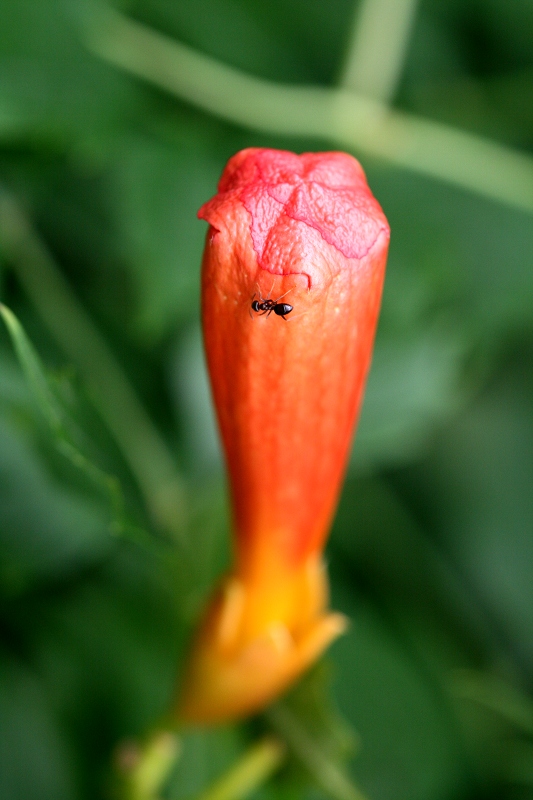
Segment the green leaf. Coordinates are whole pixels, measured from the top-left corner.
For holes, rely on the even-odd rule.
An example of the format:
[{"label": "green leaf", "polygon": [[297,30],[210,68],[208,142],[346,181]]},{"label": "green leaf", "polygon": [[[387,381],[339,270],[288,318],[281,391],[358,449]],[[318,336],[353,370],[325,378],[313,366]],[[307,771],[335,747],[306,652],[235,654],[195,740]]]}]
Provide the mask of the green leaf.
[{"label": "green leaf", "polygon": [[66,414],[58,399],[52,390],[43,367],[37,354],[18,319],[9,308],[0,303],[0,314],[6,325],[16,353],[34,397],[51,433],[57,449],[95,486],[105,493],[111,504],[115,524],[122,530],[124,522],[123,497],[119,482],[115,477],[107,474],[84,455],[77,446],[66,427]]},{"label": "green leaf", "polygon": [[200,126],[181,124],[171,146],[150,138],[137,136],[124,140],[114,171],[117,225],[132,271],[137,291],[138,303],[137,328],[147,338],[158,338],[178,322],[197,317],[199,308],[199,274],[206,227],[196,216],[198,209],[214,192],[218,173],[225,159],[215,160],[210,152],[216,142]]},{"label": "green leaf", "polygon": [[334,582],[333,606],[349,615],[353,623],[353,628],[333,645],[332,652],[336,665],[335,694],[341,708],[360,733],[362,744],[356,767],[357,777],[371,800],[420,800],[462,796],[466,782],[463,753],[452,712],[451,703],[447,702],[445,689],[403,636],[378,609],[354,591],[353,581],[336,578]]},{"label": "green leaf", "polygon": [[80,797],[76,784],[72,748],[58,714],[51,704],[44,684],[31,670],[18,660],[0,652],[0,716],[2,720],[2,740],[0,750],[0,796],[5,800],[75,800]]},{"label": "green leaf", "polygon": [[135,95],[128,81],[90,56],[84,49],[79,38],[76,21],[80,3],[60,0],[19,0],[15,3],[0,4],[0,138],[9,141],[30,141],[55,147],[74,146],[78,156],[95,156],[97,161],[108,151],[122,117],[135,106]]},{"label": "green leaf", "polygon": [[54,479],[46,465],[23,435],[23,431],[4,416],[0,416],[0,582],[3,595],[16,597],[44,583],[73,576],[101,560],[109,552],[111,541],[108,531],[108,517],[99,503],[63,485]]},{"label": "green leaf", "polygon": [[12,311],[0,302],[0,313],[6,325],[21,365],[40,408],[52,431],[59,436],[62,432],[62,414],[58,403],[51,391],[38,357],[29,339],[25,333],[20,323]]},{"label": "green leaf", "polygon": [[458,566],[464,580],[492,622],[496,651],[501,647],[510,648],[530,670],[533,666],[533,544],[531,521],[533,517],[533,474],[532,357],[525,348],[518,351],[515,363],[504,370],[490,388],[462,413],[453,426],[443,430],[423,468],[417,475],[418,491],[431,494],[440,510],[439,520],[440,534],[451,557]]}]

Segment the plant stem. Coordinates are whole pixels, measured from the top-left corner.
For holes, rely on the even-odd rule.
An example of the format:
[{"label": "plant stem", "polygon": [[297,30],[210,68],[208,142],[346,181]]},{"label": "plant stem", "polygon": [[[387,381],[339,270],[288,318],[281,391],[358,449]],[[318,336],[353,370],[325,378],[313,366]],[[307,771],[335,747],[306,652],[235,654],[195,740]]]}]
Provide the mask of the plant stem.
[{"label": "plant stem", "polygon": [[184,524],[185,490],[172,456],[138,399],[125,374],[92,321],[73,293],[44,244],[13,197],[1,189],[0,194],[0,233],[5,253],[22,285],[50,331],[60,346],[79,368],[92,399],[120,448],[136,480],[154,524],[162,530],[179,534]]},{"label": "plant stem", "polygon": [[269,709],[266,715],[273,726],[283,738],[292,752],[326,793],[335,800],[367,800],[363,794],[338,764],[329,758],[323,750],[313,739],[301,724],[295,715],[281,702]]},{"label": "plant stem", "polygon": [[135,745],[126,743],[119,748],[116,754],[117,766],[123,781],[123,792],[124,800],[157,800],[162,789],[168,778],[173,767],[181,753],[181,744],[177,734],[167,731],[154,732],[139,751]]},{"label": "plant stem", "polygon": [[232,766],[229,770],[196,798],[196,800],[241,800],[249,795],[260,786],[279,769],[286,755],[286,747],[280,740],[272,736],[266,736],[247,751],[237,763]]},{"label": "plant stem", "polygon": [[480,671],[463,669],[454,671],[450,687],[453,695],[462,700],[468,700],[488,709],[519,729],[528,736],[533,736],[533,702],[527,695],[497,676]]},{"label": "plant stem", "polygon": [[358,5],[354,18],[354,23],[344,65],[339,83],[342,87],[386,103],[390,102],[396,90],[404,61],[415,16],[418,0],[365,0]]},{"label": "plant stem", "polygon": [[342,147],[386,160],[397,166],[411,169],[533,214],[533,157],[475,135],[432,121],[389,109],[384,103],[347,90],[281,85],[242,73],[146,27],[114,11],[97,9],[84,21],[83,35],[89,50],[110,63],[158,86],[210,113],[248,128],[276,134],[312,137],[331,141]]}]

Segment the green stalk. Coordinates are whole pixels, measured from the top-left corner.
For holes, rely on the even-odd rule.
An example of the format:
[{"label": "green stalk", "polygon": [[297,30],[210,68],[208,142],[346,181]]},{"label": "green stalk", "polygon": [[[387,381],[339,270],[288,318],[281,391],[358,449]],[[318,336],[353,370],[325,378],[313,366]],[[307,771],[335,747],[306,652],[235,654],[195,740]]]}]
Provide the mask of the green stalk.
[{"label": "green stalk", "polygon": [[82,33],[87,46],[93,53],[117,67],[154,84],[208,112],[247,128],[280,135],[316,137],[355,152],[359,151],[460,187],[533,214],[533,157],[476,135],[461,131],[449,126],[390,109],[384,103],[344,89],[305,87],[278,84],[251,76],[221,63],[109,9],[94,8],[90,16],[84,19]]},{"label": "green stalk", "polygon": [[44,244],[15,200],[5,192],[0,191],[0,234],[4,252],[20,282],[51,333],[68,357],[75,363],[81,374],[91,398],[115,439],[138,484],[153,522],[159,529],[177,533],[182,530],[184,523],[185,490],[172,456],[163,440],[143,408],[122,369],[87,313],[77,299]]},{"label": "green stalk", "polygon": [[168,779],[173,768],[181,754],[181,742],[177,734],[169,731],[164,730],[153,733],[139,750],[135,745],[126,743],[119,748],[116,754],[117,767],[121,780],[120,797],[124,800],[157,800]]},{"label": "green stalk", "polygon": [[282,742],[272,736],[266,736],[252,747],[222,776],[198,796],[195,800],[243,800],[262,785],[277,771],[285,759],[286,749]]},{"label": "green stalk", "polygon": [[287,744],[291,752],[300,762],[323,790],[334,800],[367,800],[363,794],[337,762],[331,760],[320,745],[316,743],[289,708],[279,702],[267,711],[266,716],[274,728]]},{"label": "green stalk", "polygon": [[396,91],[408,46],[412,26],[415,16],[418,0],[364,0],[357,7],[352,31],[339,84],[342,87],[386,103],[390,102]]},{"label": "green stalk", "polygon": [[463,669],[454,671],[450,685],[451,692],[457,698],[472,702],[491,711],[529,737],[533,737],[533,702],[529,696],[498,676],[476,670]]}]

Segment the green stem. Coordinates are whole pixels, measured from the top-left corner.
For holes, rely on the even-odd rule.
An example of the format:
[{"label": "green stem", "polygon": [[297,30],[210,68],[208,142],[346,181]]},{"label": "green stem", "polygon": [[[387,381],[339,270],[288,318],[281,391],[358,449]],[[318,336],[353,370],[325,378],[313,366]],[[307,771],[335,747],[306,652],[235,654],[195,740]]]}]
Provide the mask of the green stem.
[{"label": "green stem", "polygon": [[124,800],[157,800],[170,775],[170,773],[181,753],[181,744],[177,734],[169,731],[156,731],[146,742],[140,751],[132,744],[125,744],[120,747],[116,756],[118,769],[121,774],[122,784],[122,790],[121,794]]},{"label": "green stem", "polygon": [[337,763],[330,759],[324,751],[313,739],[292,712],[281,702],[269,709],[266,715],[273,726],[283,738],[292,752],[324,791],[335,800],[366,800],[364,795]]},{"label": "green stem", "polygon": [[53,336],[64,351],[78,367],[93,401],[121,449],[125,459],[136,479],[154,524],[161,529],[178,533],[183,528],[185,491],[171,454],[138,399],[122,369],[110,351],[105,341],[73,293],[47,249],[14,199],[2,189],[0,193],[0,233],[5,253],[22,285]]},{"label": "green stem", "polygon": [[339,85],[346,89],[363,94],[386,103],[390,102],[396,90],[407,50],[412,26],[415,16],[418,0],[364,0],[357,7],[351,36]]},{"label": "green stem", "polygon": [[280,740],[271,736],[267,736],[255,744],[222,776],[198,796],[195,800],[240,800],[248,796],[259,787],[279,769],[286,756],[286,748]]},{"label": "green stem", "polygon": [[454,671],[451,683],[451,691],[454,696],[463,700],[471,701],[491,711],[519,729],[528,736],[533,736],[533,701],[528,696],[497,676],[479,671],[463,669]]},{"label": "green stem", "polygon": [[390,109],[383,103],[348,90],[282,85],[253,77],[219,62],[113,11],[99,9],[84,21],[83,34],[89,50],[110,63],[158,86],[210,113],[247,128],[282,135],[313,137],[331,141],[344,148],[387,160],[391,163],[447,182],[533,214],[533,158],[526,154],[452,127]]}]

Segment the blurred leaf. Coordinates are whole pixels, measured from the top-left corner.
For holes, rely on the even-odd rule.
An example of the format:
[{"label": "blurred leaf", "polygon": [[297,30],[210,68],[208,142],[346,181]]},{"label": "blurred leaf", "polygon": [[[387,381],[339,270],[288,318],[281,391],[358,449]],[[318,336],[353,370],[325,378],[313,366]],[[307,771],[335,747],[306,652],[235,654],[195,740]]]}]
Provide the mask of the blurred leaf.
[{"label": "blurred leaf", "polygon": [[297,63],[296,54],[289,49],[281,46],[280,37],[276,30],[258,24],[257,11],[253,4],[234,3],[230,5],[219,0],[208,0],[200,7],[189,0],[184,0],[180,4],[147,2],[133,3],[131,10],[138,13],[146,21],[153,21],[157,26],[174,33],[174,37],[207,52],[215,50],[224,61],[260,72],[275,73],[279,78],[286,72],[288,67],[294,69]]},{"label": "blurred leaf", "polygon": [[107,762],[116,743],[125,737],[140,736],[160,718],[168,714],[173,700],[180,656],[184,648],[186,631],[177,613],[168,572],[160,559],[127,543],[120,543],[100,569],[78,581],[61,596],[48,597],[45,604],[37,598],[27,598],[25,612],[34,616],[30,642],[32,655],[47,683],[50,694],[56,704],[75,726],[79,743],[88,749],[85,758],[89,771],[92,757]]},{"label": "blurred leaf", "polygon": [[382,464],[396,464],[409,461],[425,451],[435,432],[464,402],[466,391],[462,377],[466,346],[459,331],[453,330],[451,324],[436,324],[426,329],[413,330],[412,325],[405,337],[379,336],[369,378],[361,420],[352,457],[352,466],[360,468]]},{"label": "blurred leaf", "polygon": [[451,686],[451,690],[456,697],[475,703],[496,714],[525,734],[533,738],[533,699],[528,696],[509,683],[491,674],[470,670],[458,670],[453,675]]},{"label": "blurred leaf", "polygon": [[306,770],[311,778],[322,790],[329,797],[339,800],[364,800],[364,796],[359,790],[337,758],[333,757],[321,745],[306,728],[296,714],[292,712],[290,708],[281,703],[274,706],[269,710],[268,717],[274,727],[287,743],[293,756]]},{"label": "blurred leaf", "polygon": [[61,419],[62,415],[57,401],[51,391],[36,353],[15,315],[4,305],[0,303],[0,313],[8,329],[17,355],[43,414],[53,432],[58,436],[61,432],[62,424]]},{"label": "blurred leaf", "polygon": [[3,111],[4,127],[1,137],[43,142],[55,145],[73,147],[80,153],[92,153],[98,157],[107,150],[115,134],[115,128],[135,102],[129,84],[125,78],[88,56],[80,43],[76,26],[76,2],[61,0],[19,1],[0,5],[0,107]]},{"label": "blurred leaf", "polygon": [[431,458],[425,463],[423,473],[416,475],[417,484],[439,505],[439,533],[446,547],[494,621],[501,643],[505,643],[530,670],[533,663],[533,538],[530,533],[533,516],[533,436],[531,355],[521,351],[514,365],[508,367],[487,393],[461,415],[452,428],[445,429],[439,437]]},{"label": "blurred leaf", "polygon": [[458,77],[454,80],[443,81],[439,80],[414,87],[410,100],[410,106],[414,111],[478,133],[523,148],[527,148],[531,140],[533,129],[533,112],[530,104],[527,100],[533,91],[533,70],[527,69],[482,81],[471,78]]},{"label": "blurred leaf", "polygon": [[327,660],[322,660],[310,670],[282,700],[281,705],[289,710],[321,751],[340,764],[351,758],[359,749],[361,744],[359,736],[342,716],[336,706],[331,693],[333,682],[334,665]]},{"label": "blurred leaf", "polygon": [[460,796],[465,780],[463,757],[455,728],[451,707],[446,708],[446,698],[418,658],[371,605],[360,597],[347,582],[341,582],[336,578],[333,605],[349,615],[353,622],[353,629],[333,646],[333,653],[336,664],[336,696],[340,706],[359,732],[362,744],[357,761],[357,774],[364,791],[374,800],[426,800],[430,798],[455,798]]},{"label": "blurred leaf", "polygon": [[61,453],[95,485],[105,492],[111,504],[116,523],[121,527],[123,523],[123,498],[120,486],[116,478],[105,473],[84,455],[80,451],[67,431],[64,424],[65,412],[58,399],[53,393],[36,352],[15,315],[4,305],[0,303],[0,313],[9,331],[15,350],[40,409],[47,422],[56,444]]},{"label": "blurred leaf", "polygon": [[45,467],[12,424],[0,416],[0,546],[2,553],[0,577],[4,592],[18,594],[36,581],[72,573],[100,558],[109,551],[111,541],[108,531],[108,521],[100,506],[78,495],[54,481]]},{"label": "blurred leaf", "polygon": [[68,741],[60,719],[50,703],[45,687],[35,674],[20,662],[0,652],[0,716],[2,720],[2,735],[0,739],[0,796],[5,800],[77,800],[80,796],[76,786],[72,744]]},{"label": "blurred leaf", "polygon": [[432,541],[427,529],[417,517],[402,494],[385,478],[362,476],[346,480],[334,525],[330,545],[332,569],[344,565],[352,585],[359,586],[385,609],[436,675],[447,681],[447,670],[466,665],[480,655],[492,640],[492,631],[486,616],[445,551]]},{"label": "blurred leaf", "polygon": [[19,408],[29,404],[29,396],[28,385],[21,373],[20,366],[14,359],[11,352],[4,352],[3,346],[0,350],[0,402],[2,406],[7,405],[15,405]]},{"label": "blurred leaf", "polygon": [[[502,778],[512,784],[524,787],[530,791],[533,789],[533,743],[519,740],[513,740],[508,742],[504,743],[499,754],[500,766],[502,770]],[[529,793],[523,796],[528,796]]]},{"label": "blurred leaf", "polygon": [[210,152],[210,139],[203,131],[183,126],[178,139],[172,147],[153,140],[137,138],[123,142],[123,149],[116,166],[116,210],[126,252],[133,269],[137,287],[138,309],[137,325],[140,332],[149,338],[159,337],[182,321],[197,317],[199,309],[199,273],[206,226],[195,218],[198,208],[214,193],[220,165]]},{"label": "blurred leaf", "polygon": [[205,360],[200,326],[195,326],[180,335],[174,352],[169,360],[170,386],[176,405],[178,418],[183,420],[184,437],[184,445],[193,470],[201,475],[209,475],[221,472],[223,460]]},{"label": "blurred leaf", "polygon": [[306,777],[318,785],[327,796],[343,800],[362,800],[362,796],[346,772],[346,762],[360,744],[358,736],[340,715],[331,698],[331,682],[330,665],[323,660],[317,665],[280,701],[274,704],[266,713],[266,718],[288,745],[290,754],[295,763],[305,770]]},{"label": "blurred leaf", "polygon": [[69,578],[107,555],[112,544],[109,534],[109,520],[101,505],[88,498],[72,485],[64,485],[41,450],[36,447],[34,419],[34,409],[24,376],[13,360],[0,350],[0,549],[2,556],[0,571],[0,581],[4,595],[16,595],[46,581]]},{"label": "blurred leaf", "polygon": [[171,783],[169,794],[170,798],[178,800],[184,797],[193,797],[198,795],[225,772],[243,755],[247,742],[247,736],[235,726],[226,726],[213,729],[202,729],[186,731],[182,740],[183,748],[181,757]]},{"label": "blurred leaf", "polygon": [[498,361],[501,337],[531,327],[533,306],[527,300],[533,293],[533,272],[528,266],[533,260],[533,240],[530,220],[523,215],[406,174],[378,171],[368,176],[385,209],[393,232],[381,317],[363,410],[352,458],[354,467],[396,466],[424,455],[438,430],[458,413]]},{"label": "blurred leaf", "polygon": [[176,38],[231,65],[272,80],[302,83],[330,83],[339,67],[339,55],[346,42],[346,29],[353,12],[353,3],[348,0],[330,0],[327,7],[298,0],[271,0],[266,4],[257,0],[239,0],[229,3],[225,0],[205,0],[200,4],[191,0],[181,0],[178,4],[164,0],[133,0],[129,5],[129,11],[144,21],[168,32]]},{"label": "blurred leaf", "polygon": [[[529,267],[533,257],[533,241],[530,215],[482,199],[440,183],[398,170],[368,170],[369,183],[382,204],[391,225],[392,234],[388,276],[394,282],[389,290],[386,280],[385,299],[386,305],[396,318],[406,299],[403,292],[406,287],[408,304],[411,292],[409,286],[414,276],[425,304],[421,309],[427,321],[430,314],[447,311],[453,325],[458,325],[460,333],[474,342],[490,333],[492,337],[508,330],[514,331],[532,323],[532,306],[527,300],[533,291],[533,272]],[[405,274],[405,280],[398,283],[393,274],[398,270]]]},{"label": "blurred leaf", "polygon": [[224,570],[228,569],[231,556],[231,526],[226,487],[220,480],[202,484],[190,492],[191,517],[190,526],[190,534],[184,544],[176,549],[174,557],[169,560],[174,571],[176,586],[180,593],[181,611],[185,620],[197,620],[215,583],[219,580]]}]

